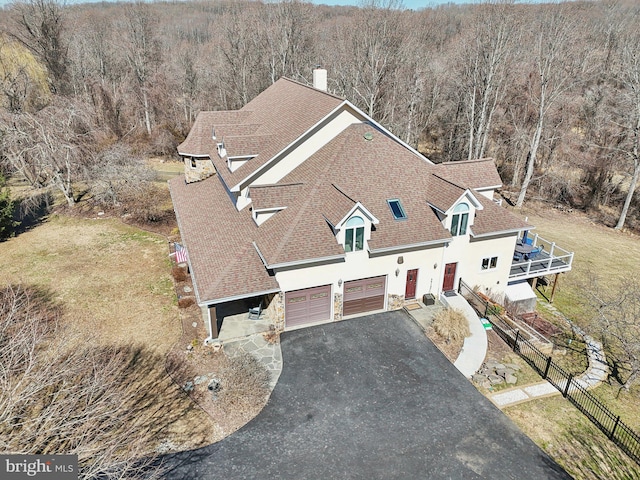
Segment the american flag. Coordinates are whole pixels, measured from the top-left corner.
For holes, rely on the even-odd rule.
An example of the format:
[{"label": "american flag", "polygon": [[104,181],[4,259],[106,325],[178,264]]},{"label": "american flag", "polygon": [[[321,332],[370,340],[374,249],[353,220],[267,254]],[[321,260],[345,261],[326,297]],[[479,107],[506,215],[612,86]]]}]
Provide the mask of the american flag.
[{"label": "american flag", "polygon": [[185,247],[184,247],[180,244],[176,242],[175,245],[175,258],[177,263],[187,263],[188,259],[187,251]]}]

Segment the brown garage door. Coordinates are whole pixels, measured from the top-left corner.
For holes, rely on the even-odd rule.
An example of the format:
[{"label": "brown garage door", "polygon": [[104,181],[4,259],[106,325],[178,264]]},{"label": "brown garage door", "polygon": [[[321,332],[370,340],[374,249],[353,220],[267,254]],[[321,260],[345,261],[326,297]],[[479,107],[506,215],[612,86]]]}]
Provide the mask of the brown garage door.
[{"label": "brown garage door", "polygon": [[285,326],[290,327],[323,321],[330,320],[331,312],[331,285],[322,286],[307,289],[285,292]]},{"label": "brown garage door", "polygon": [[349,315],[377,310],[384,309],[384,301],[386,278],[385,276],[364,279],[346,282],[344,284],[343,316]]}]

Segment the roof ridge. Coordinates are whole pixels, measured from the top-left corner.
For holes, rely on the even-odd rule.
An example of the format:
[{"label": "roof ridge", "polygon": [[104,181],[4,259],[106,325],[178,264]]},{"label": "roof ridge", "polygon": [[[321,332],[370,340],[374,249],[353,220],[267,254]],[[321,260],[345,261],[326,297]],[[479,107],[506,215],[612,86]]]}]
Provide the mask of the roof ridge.
[{"label": "roof ridge", "polygon": [[312,86],[290,78],[285,76],[283,76],[279,78],[312,90],[316,92],[324,94],[332,97],[342,101],[346,101],[346,98],[337,95],[324,90],[319,89]]},{"label": "roof ridge", "polygon": [[304,182],[293,182],[295,183],[277,184],[278,183],[273,184],[259,185],[252,186],[249,188],[254,189],[267,188],[282,187],[301,186],[305,184]]},{"label": "roof ridge", "polygon": [[481,158],[468,160],[463,160],[453,161],[443,162],[437,165],[447,166],[450,165],[468,164],[471,163],[477,163],[490,161],[495,162],[495,159],[492,157],[485,157]]}]

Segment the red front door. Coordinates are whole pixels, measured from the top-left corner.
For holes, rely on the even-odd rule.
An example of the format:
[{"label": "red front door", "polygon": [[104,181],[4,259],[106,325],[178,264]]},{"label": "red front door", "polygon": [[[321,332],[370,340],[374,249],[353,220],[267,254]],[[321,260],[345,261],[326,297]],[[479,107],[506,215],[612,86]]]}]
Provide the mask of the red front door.
[{"label": "red front door", "polygon": [[454,290],[455,276],[457,263],[450,263],[445,265],[444,279],[443,286],[443,291],[449,291]]},{"label": "red front door", "polygon": [[405,299],[414,299],[416,294],[417,277],[418,269],[407,270],[406,286],[405,293]]}]

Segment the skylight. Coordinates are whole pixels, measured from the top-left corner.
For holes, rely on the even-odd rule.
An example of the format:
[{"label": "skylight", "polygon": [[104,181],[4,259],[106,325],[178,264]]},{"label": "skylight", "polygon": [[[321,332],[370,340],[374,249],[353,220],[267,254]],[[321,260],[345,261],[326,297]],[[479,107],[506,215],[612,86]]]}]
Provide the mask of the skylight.
[{"label": "skylight", "polygon": [[401,204],[400,200],[396,199],[387,200],[390,209],[393,215],[395,220],[403,220],[408,218]]}]

